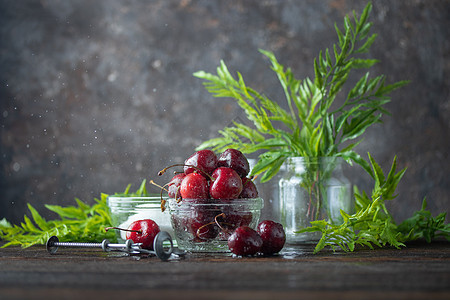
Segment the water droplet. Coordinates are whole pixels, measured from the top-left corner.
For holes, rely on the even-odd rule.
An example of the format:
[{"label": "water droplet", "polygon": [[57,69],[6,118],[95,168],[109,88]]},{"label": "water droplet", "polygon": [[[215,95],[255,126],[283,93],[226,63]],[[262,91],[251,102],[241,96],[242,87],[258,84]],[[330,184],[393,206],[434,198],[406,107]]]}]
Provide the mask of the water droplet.
[{"label": "water droplet", "polygon": [[112,73],[108,75],[108,81],[110,82],[114,82],[117,78],[118,75],[116,71],[113,71]]},{"label": "water droplet", "polygon": [[15,162],[12,167],[14,168],[12,169],[16,172],[18,172],[20,170],[21,166],[18,162]]}]

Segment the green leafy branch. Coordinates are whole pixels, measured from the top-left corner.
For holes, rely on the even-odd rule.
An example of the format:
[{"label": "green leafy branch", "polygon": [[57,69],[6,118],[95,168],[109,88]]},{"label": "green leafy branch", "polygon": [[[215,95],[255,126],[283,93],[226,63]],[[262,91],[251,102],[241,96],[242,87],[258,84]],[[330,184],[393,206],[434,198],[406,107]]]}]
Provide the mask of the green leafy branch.
[{"label": "green leafy branch", "polygon": [[24,248],[40,244],[45,244],[49,237],[56,235],[60,238],[75,242],[80,241],[100,241],[107,238],[112,241],[117,240],[114,233],[105,232],[104,227],[112,226],[106,201],[107,195],[102,193],[100,200],[95,199],[96,203],[90,206],[78,199],[75,199],[78,206],[70,206],[64,207],[57,205],[44,205],[47,209],[57,214],[59,218],[54,220],[46,221],[31,204],[27,204],[31,214],[31,218],[25,215],[24,220],[20,225],[12,225],[4,218],[0,223],[0,239],[9,241],[1,247],[16,245],[20,245]]},{"label": "green leafy branch", "polygon": [[193,75],[204,80],[204,86],[214,97],[233,98],[244,111],[247,117],[253,124],[254,128],[238,122],[219,131],[221,137],[211,139],[201,144],[198,149],[211,148],[219,152],[227,148],[239,148],[243,153],[263,152],[252,171],[253,175],[264,173],[261,179],[262,183],[271,179],[277,172],[287,157],[298,156],[309,157],[340,156],[350,163],[354,160],[373,176],[368,162],[353,150],[359,142],[343,144],[358,138],[372,125],[380,122],[383,114],[389,114],[383,106],[390,101],[388,94],[408,82],[402,81],[392,84],[386,84],[384,75],[371,78],[367,71],[348,93],[340,106],[332,111],[332,105],[347,81],[352,71],[371,67],[378,61],[373,59],[364,59],[361,55],[367,52],[376,38],[376,34],[369,35],[372,24],[367,20],[372,7],[369,2],[359,18],[353,13],[353,18],[345,16],[343,33],[335,24],[338,41],[330,50],[321,51],[314,62],[315,80],[308,79],[300,80],[296,79],[291,69],[280,64],[274,54],[268,51],[260,50],[271,62],[271,69],[275,72],[282,87],[289,110],[284,109],[278,104],[245,84],[242,74],[238,73],[234,79],[223,60],[217,70],[217,76],[200,70]]},{"label": "green leafy branch", "polygon": [[[107,203],[108,194],[102,193],[100,199],[94,198],[95,203],[91,206],[76,198],[76,206],[44,205],[47,209],[57,214],[59,218],[49,221],[45,220],[31,204],[27,204],[31,217],[24,215],[24,221],[19,225],[13,225],[5,219],[0,220],[0,239],[7,241],[1,248],[16,245],[26,248],[34,245],[45,244],[49,237],[56,235],[62,240],[66,240],[76,242],[97,242],[106,238],[112,242],[116,242],[117,238],[115,232],[111,231],[106,232],[104,228],[113,226],[111,222],[110,212]],[[144,180],[137,191],[133,193],[130,190],[131,185],[128,185],[124,192],[116,195],[137,196],[142,196],[147,195],[146,185]]]},{"label": "green leafy branch", "polygon": [[446,213],[441,213],[437,216],[433,217],[430,211],[427,210],[427,203],[425,198],[423,201],[421,210],[415,212],[413,216],[403,221],[397,228],[399,232],[406,236],[407,240],[425,239],[429,243],[431,243],[433,239],[443,237],[450,241],[450,224],[445,224],[446,217]]},{"label": "green leafy branch", "polygon": [[370,198],[365,192],[361,193],[355,188],[356,212],[351,215],[341,210],[341,214],[343,218],[343,223],[339,225],[334,224],[326,220],[311,221],[311,226],[300,230],[299,233],[306,232],[321,232],[321,237],[315,248],[314,254],[328,246],[335,250],[339,247],[345,251],[354,251],[357,246],[373,248],[374,246],[383,247],[388,245],[398,248],[405,246],[405,242],[411,241],[420,238],[425,238],[429,243],[433,237],[442,236],[450,240],[450,225],[445,223],[445,212],[434,218],[426,208],[426,203],[424,199],[422,209],[399,225],[396,225],[384,202],[395,199],[394,193],[399,182],[406,170],[396,171],[397,163],[396,157],[386,177],[381,168],[369,154],[371,166],[375,179],[375,184]]}]

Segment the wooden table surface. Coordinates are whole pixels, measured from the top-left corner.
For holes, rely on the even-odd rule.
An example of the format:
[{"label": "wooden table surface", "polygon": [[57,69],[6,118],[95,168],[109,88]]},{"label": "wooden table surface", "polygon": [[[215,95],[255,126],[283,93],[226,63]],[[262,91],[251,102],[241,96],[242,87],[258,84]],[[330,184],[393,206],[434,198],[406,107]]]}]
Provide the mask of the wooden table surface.
[{"label": "wooden table surface", "polygon": [[0,249],[0,299],[189,299],[391,299],[450,299],[450,242],[440,241],[431,244],[415,242],[400,250],[394,249],[361,250],[351,253],[324,251],[318,254],[312,254],[313,246],[287,246],[278,256],[241,258],[225,254],[188,254],[184,259],[174,259],[164,262],[155,257],[133,257],[94,250],[60,248],[55,255],[49,255],[43,245],[25,249],[11,247]]}]

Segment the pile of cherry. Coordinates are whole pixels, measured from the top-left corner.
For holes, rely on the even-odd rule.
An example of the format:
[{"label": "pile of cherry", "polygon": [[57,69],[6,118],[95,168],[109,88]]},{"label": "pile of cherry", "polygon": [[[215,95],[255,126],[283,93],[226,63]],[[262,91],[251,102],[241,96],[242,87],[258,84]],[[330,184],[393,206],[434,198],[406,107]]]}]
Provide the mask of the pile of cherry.
[{"label": "pile of cherry", "polygon": [[[168,191],[168,196],[179,202],[184,201],[191,204],[200,204],[194,214],[186,218],[175,218],[173,226],[182,226],[195,236],[192,242],[202,242],[214,239],[221,234],[227,240],[230,251],[236,255],[243,256],[254,255],[260,253],[266,255],[278,253],[283,247],[285,243],[285,233],[282,225],[270,220],[261,221],[255,230],[248,226],[252,220],[252,215],[249,211],[237,212],[232,209],[223,211],[220,204],[228,204],[237,199],[258,198],[258,191],[251,178],[247,176],[249,172],[249,163],[245,156],[239,151],[235,149],[228,149],[218,156],[212,150],[201,150],[196,152],[187,159],[184,164],[171,166],[160,171],[159,175],[163,174],[170,168],[174,166],[184,166],[184,172],[175,174],[171,181],[161,189]],[[131,240],[135,243],[142,243],[142,248],[152,250],[155,237],[160,231],[159,226],[150,218],[133,222],[127,229],[113,227],[111,228],[127,231],[126,238]],[[218,204],[217,210],[201,208],[203,203],[211,203]],[[165,203],[163,199],[160,207],[165,208]]]},{"label": "pile of cherry", "polygon": [[170,168],[177,166],[184,166],[184,172],[175,174],[171,181],[167,184],[168,188],[168,196],[179,200],[184,199],[225,199],[248,198],[254,198],[258,197],[258,192],[256,187],[251,178],[247,177],[250,170],[248,159],[239,150],[233,149],[228,149],[218,156],[212,150],[201,150],[196,152],[186,159],[183,165],[173,165],[166,168],[159,172],[159,176],[163,174]]},{"label": "pile of cherry", "polygon": [[[252,220],[252,214],[248,211],[237,211],[230,209],[224,211],[223,207],[240,199],[250,199],[258,197],[258,192],[252,178],[248,176],[250,169],[248,159],[237,149],[228,149],[217,156],[212,150],[199,150],[186,159],[184,164],[170,166],[160,171],[159,175],[163,174],[170,168],[177,166],[183,166],[183,172],[176,173],[170,181],[162,188],[168,192],[168,196],[179,202],[183,201],[196,207],[196,211],[191,215],[183,217],[172,216],[174,226],[180,226],[193,235],[193,242],[204,242],[219,237],[228,241],[228,246],[231,252],[237,255],[244,256],[260,253],[267,255],[277,253],[283,248],[285,241],[285,233],[281,224],[268,220],[261,222],[255,230],[249,227]],[[204,203],[217,204],[217,210],[202,207]],[[161,209],[165,209],[165,200],[162,200]]]}]

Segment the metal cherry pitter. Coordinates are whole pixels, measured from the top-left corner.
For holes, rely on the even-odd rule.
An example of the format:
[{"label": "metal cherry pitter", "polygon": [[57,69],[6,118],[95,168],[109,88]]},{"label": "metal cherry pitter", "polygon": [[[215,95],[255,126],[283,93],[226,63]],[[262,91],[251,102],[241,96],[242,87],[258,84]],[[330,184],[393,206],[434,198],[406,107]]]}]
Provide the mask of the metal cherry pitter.
[{"label": "metal cherry pitter", "polygon": [[[153,244],[153,251],[141,248],[142,243],[135,243],[129,239],[123,244],[111,243],[106,239],[99,243],[66,242],[60,242],[57,236],[53,236],[48,239],[46,245],[47,251],[51,254],[56,253],[58,247],[87,248],[102,248],[104,252],[115,251],[120,251],[128,254],[129,255],[140,255],[138,254],[154,255],[163,261],[166,261],[173,256],[182,257],[187,253],[173,246],[172,238],[169,233],[165,231],[160,231],[155,237]],[[164,244],[165,241],[169,242],[170,246]]]}]

